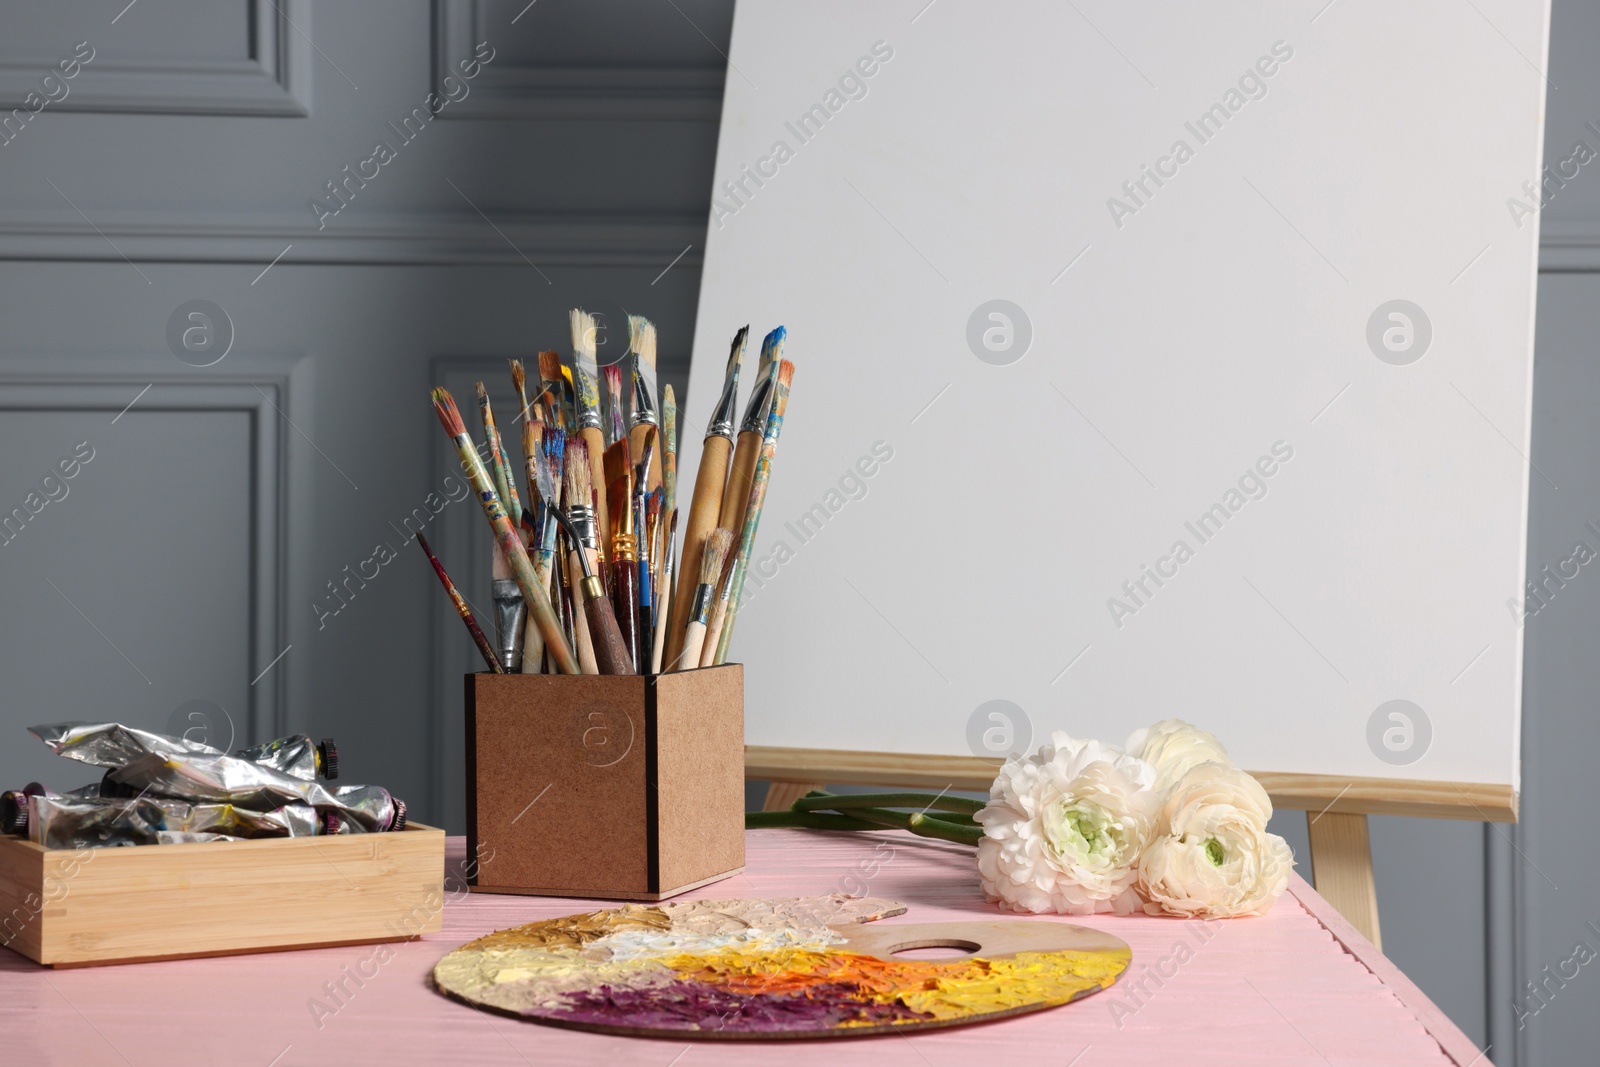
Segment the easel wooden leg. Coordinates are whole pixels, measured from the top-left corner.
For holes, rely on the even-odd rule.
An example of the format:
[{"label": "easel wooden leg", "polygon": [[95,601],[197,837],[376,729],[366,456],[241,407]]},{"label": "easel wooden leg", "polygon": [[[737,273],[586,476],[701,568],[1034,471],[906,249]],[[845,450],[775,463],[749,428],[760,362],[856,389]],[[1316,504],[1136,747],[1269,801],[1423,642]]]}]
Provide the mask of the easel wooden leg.
[{"label": "easel wooden leg", "polygon": [[1326,811],[1315,817],[1307,816],[1314,884],[1317,890],[1349,922],[1381,950],[1380,929],[1367,819],[1365,814],[1345,814]]},{"label": "easel wooden leg", "polygon": [[762,810],[769,811],[785,810],[789,808],[793,802],[813,790],[825,789],[825,783],[771,781]]}]

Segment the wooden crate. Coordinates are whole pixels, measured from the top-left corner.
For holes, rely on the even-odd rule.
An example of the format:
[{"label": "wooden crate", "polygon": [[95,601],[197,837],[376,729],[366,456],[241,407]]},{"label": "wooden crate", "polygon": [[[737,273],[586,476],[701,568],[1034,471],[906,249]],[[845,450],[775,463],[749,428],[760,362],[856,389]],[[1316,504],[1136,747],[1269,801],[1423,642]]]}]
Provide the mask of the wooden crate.
[{"label": "wooden crate", "polygon": [[658,676],[466,675],[468,854],[478,859],[469,883],[473,891],[651,901],[664,899],[744,870],[743,666],[732,664]]},{"label": "wooden crate", "polygon": [[403,832],[250,840],[237,842],[50,850],[21,837],[0,837],[0,943],[39,963],[60,966],[118,963],[401,940],[442,928],[445,834],[439,829],[411,823]]}]

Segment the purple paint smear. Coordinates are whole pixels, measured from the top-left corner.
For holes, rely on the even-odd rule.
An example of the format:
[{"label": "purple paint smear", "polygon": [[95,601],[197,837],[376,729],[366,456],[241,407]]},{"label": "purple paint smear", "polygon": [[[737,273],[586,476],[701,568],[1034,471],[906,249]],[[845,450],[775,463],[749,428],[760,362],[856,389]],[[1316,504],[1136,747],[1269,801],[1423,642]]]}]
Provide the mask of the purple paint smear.
[{"label": "purple paint smear", "polygon": [[804,994],[739,994],[699,981],[680,979],[668,987],[645,990],[616,989],[610,986],[566,994],[563,1008],[537,1010],[533,1014],[564,1021],[603,1025],[740,1032],[776,1032],[833,1028],[848,1023],[891,1023],[921,1021],[933,1018],[932,1014],[914,1011],[897,1002],[885,1003],[862,999],[856,986],[846,983],[823,983],[809,987]]}]

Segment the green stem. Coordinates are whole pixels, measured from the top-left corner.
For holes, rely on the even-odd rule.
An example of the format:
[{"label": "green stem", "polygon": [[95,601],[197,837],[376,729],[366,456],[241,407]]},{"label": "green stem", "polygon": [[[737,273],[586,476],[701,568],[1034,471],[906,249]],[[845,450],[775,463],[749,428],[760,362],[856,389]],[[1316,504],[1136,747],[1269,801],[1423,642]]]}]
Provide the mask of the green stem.
[{"label": "green stem", "polygon": [[909,816],[907,828],[913,833],[922,836],[941,839],[963,844],[975,846],[984,837],[982,829],[977,827],[965,827],[949,823],[918,813]]},{"label": "green stem", "polygon": [[987,802],[953,796],[916,793],[897,793],[845,795],[809,794],[794,802],[793,809],[797,811],[898,807],[916,807],[925,810],[934,809],[971,815],[982,809]]},{"label": "green stem", "polygon": [[938,812],[930,811],[924,813],[930,819],[962,826],[971,827],[979,825],[971,814],[960,813]]},{"label": "green stem", "polygon": [[815,812],[802,812],[783,810],[767,812],[745,812],[745,825],[746,829],[790,827],[853,831],[882,829],[879,824],[852,817]]},{"label": "green stem", "polygon": [[911,814],[880,808],[853,808],[839,817],[851,818],[871,822],[880,826],[902,829],[909,829]]}]

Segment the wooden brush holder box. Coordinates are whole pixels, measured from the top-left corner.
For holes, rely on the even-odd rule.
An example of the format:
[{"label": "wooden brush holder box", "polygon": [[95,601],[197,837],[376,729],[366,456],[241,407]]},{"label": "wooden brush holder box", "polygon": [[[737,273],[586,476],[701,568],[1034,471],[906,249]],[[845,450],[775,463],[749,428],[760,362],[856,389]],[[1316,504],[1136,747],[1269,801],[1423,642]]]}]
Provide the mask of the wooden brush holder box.
[{"label": "wooden brush holder box", "polygon": [[468,853],[479,860],[469,887],[479,892],[656,901],[738,873],[744,869],[744,758],[742,665],[730,664],[656,676],[615,676],[476,673],[465,677]]}]

